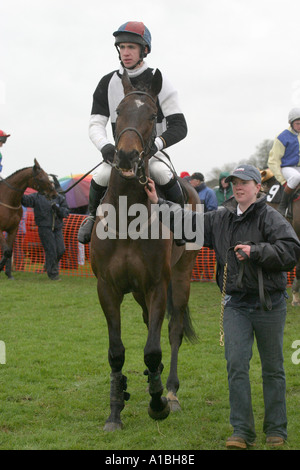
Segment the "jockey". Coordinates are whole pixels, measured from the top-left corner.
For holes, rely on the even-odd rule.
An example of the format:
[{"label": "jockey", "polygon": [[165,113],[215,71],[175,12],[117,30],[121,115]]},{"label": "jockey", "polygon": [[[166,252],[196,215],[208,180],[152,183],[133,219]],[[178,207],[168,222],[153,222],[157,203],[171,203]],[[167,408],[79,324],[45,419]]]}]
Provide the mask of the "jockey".
[{"label": "jockey", "polygon": [[[121,81],[124,68],[126,68],[132,84],[135,88],[141,83],[150,83],[155,69],[149,67],[144,60],[151,51],[151,35],[147,27],[141,22],[130,21],[122,25],[113,34],[115,38],[115,46],[118,52],[121,65],[119,69],[104,76],[100,81],[94,93],[89,128],[90,139],[101,153],[104,161],[91,181],[89,200],[89,216],[84,221],[78,232],[78,241],[85,244],[90,241],[97,208],[106,191],[108,184],[115,152],[115,146],[108,140],[106,128],[109,118],[111,122],[113,134],[115,138],[116,110],[124,95],[123,85]],[[161,91],[158,96],[158,115],[156,129],[157,136],[150,151],[149,168],[151,176],[164,192],[166,198],[177,203],[181,201],[181,189],[177,180],[164,162],[169,163],[168,157],[159,151],[167,148],[185,138],[187,134],[187,123],[178,103],[178,97],[177,92],[163,74],[163,83]],[[159,160],[153,156],[158,155]]]},{"label": "jockey", "polygon": [[[4,143],[6,143],[7,138],[11,135],[10,134],[6,134],[3,130],[0,130],[0,147],[2,147]],[[2,171],[2,167],[3,169],[2,162],[2,155],[0,151],[0,174]]]},{"label": "jockey", "polygon": [[287,182],[286,183],[281,201],[278,207],[278,211],[284,216],[293,192],[300,182],[300,168],[299,164],[300,150],[300,108],[293,108],[289,113],[288,120],[290,127],[278,135],[269,154],[268,165],[276,178],[281,183]]}]

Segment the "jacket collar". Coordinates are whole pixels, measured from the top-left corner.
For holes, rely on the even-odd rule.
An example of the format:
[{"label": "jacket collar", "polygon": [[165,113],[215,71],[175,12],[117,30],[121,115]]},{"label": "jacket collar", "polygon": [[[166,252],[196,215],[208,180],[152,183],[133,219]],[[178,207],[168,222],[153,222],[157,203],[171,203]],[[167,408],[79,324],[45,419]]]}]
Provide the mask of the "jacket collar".
[{"label": "jacket collar", "polygon": [[[252,204],[249,207],[243,214],[244,215],[252,211],[254,207],[259,207],[263,206],[266,202],[266,194],[258,193],[258,195],[256,201]],[[232,197],[224,202],[223,205],[229,212],[236,214],[237,210],[237,202],[234,197]]]}]

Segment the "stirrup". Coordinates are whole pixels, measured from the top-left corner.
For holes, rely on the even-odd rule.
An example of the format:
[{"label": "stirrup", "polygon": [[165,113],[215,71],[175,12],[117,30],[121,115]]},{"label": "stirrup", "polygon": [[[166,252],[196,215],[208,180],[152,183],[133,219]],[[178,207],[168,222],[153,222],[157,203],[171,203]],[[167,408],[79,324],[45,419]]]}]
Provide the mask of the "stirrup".
[{"label": "stirrup", "polygon": [[84,219],[79,229],[77,238],[80,243],[85,244],[89,243],[91,239],[91,236],[93,228],[95,221],[95,217],[90,215]]}]

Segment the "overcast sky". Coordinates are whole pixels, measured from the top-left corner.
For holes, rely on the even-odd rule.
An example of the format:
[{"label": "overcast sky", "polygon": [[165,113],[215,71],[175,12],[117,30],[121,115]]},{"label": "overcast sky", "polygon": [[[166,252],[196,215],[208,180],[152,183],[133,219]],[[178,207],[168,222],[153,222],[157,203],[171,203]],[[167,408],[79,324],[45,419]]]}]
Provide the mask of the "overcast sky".
[{"label": "overcast sky", "polygon": [[186,117],[189,131],[186,139],[168,150],[177,171],[202,172],[207,178],[214,167],[223,167],[227,163],[237,163],[250,157],[263,140],[272,139],[287,126],[287,116],[291,107],[300,106],[299,27],[300,0],[154,0],[150,2],[114,0],[10,0],[1,2],[0,19],[0,129],[12,134],[1,150],[3,157],[3,175],[7,176],[16,170],[32,165],[35,157],[47,172],[62,176],[87,172],[101,160],[101,155],[88,138],[88,125],[94,89],[102,76],[120,67],[112,33],[123,23],[130,20],[143,21],[152,33],[152,52],[146,59],[149,66],[160,68],[178,89],[181,107]]}]

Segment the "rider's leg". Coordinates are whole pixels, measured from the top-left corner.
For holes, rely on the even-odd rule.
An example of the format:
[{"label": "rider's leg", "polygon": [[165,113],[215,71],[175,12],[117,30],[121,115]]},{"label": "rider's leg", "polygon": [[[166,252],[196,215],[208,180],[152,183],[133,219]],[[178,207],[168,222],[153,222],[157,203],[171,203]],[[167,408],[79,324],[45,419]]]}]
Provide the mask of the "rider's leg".
[{"label": "rider's leg", "polygon": [[[183,196],[181,188],[179,181],[175,178],[173,174],[169,168],[170,163],[168,157],[158,152],[159,160],[153,157],[149,160],[149,171],[151,176],[157,185],[158,185],[165,195],[167,199],[175,203],[183,205]],[[184,240],[180,239],[175,239],[176,245],[180,246],[185,244]]]},{"label": "rider's leg", "polygon": [[286,179],[287,183],[284,190],[282,197],[282,198],[278,207],[278,211],[284,216],[285,216],[288,205],[294,191],[296,189],[300,182],[300,176],[299,167],[283,167],[282,170],[283,177]]},{"label": "rider's leg", "polygon": [[91,182],[90,188],[89,199],[89,215],[83,222],[78,232],[78,242],[85,244],[90,242],[93,228],[96,217],[96,212],[101,200],[106,192],[110,175],[111,170],[111,166],[105,163],[100,166],[100,171],[93,178]]},{"label": "rider's leg", "polygon": [[149,161],[149,171],[151,176],[155,182],[161,189],[164,193],[167,199],[171,201],[176,203],[183,204],[182,192],[180,184],[173,174],[169,167],[170,163],[169,159],[165,155],[160,152],[156,154],[159,158],[152,157]]}]

